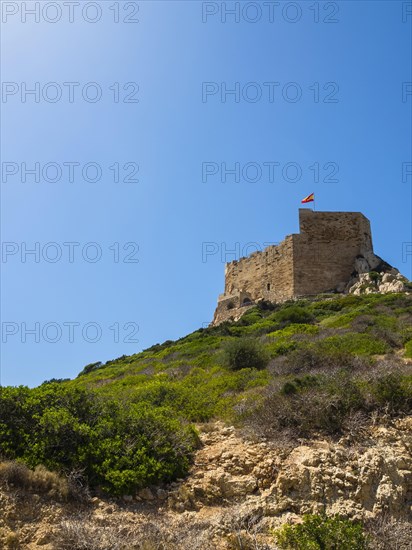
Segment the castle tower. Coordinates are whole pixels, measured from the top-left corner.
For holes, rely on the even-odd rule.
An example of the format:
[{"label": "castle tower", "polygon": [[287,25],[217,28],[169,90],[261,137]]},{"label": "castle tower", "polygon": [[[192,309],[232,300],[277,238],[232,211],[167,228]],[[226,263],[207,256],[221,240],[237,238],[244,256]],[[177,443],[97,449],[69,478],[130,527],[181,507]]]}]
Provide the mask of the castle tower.
[{"label": "castle tower", "polygon": [[212,324],[216,325],[226,320],[236,320],[249,308],[261,300],[280,302],[297,297],[329,292],[343,291],[354,272],[361,273],[375,269],[383,262],[373,251],[370,221],[360,212],[321,212],[308,209],[299,209],[299,234],[288,235],[279,245],[272,245],[247,257],[225,264],[225,292],[220,295]]}]

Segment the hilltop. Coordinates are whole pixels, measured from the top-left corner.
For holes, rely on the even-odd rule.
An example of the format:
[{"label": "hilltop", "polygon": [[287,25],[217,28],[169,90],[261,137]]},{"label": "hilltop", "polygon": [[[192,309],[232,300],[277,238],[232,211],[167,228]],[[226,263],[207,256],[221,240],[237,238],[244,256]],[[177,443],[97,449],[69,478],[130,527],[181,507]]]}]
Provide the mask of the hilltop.
[{"label": "hilltop", "polygon": [[[340,548],[409,549],[412,469],[411,451],[412,363],[412,296],[406,293],[358,295],[324,295],[277,304],[261,301],[238,320],[199,330],[183,338],[155,345],[140,353],[86,366],[74,380],[51,380],[35,388],[0,388],[1,499],[5,511],[0,525],[3,544],[7,547],[92,549],[127,548],[256,548],[311,548],[304,522],[301,532],[274,531],[287,522],[298,526],[306,513],[325,537],[341,536]],[[21,513],[26,502],[37,497],[35,511]],[[338,516],[328,520],[321,513]],[[81,547],[80,538],[90,540]]]},{"label": "hilltop", "polygon": [[361,212],[324,212],[304,208],[299,210],[299,233],[287,235],[278,245],[272,245],[226,264],[224,292],[219,297],[212,324],[217,325],[224,321],[240,319],[245,312],[262,300],[278,304],[286,300],[327,293],[356,294],[382,292],[402,292],[411,286],[406,278],[395,268],[374,253],[370,221]]}]

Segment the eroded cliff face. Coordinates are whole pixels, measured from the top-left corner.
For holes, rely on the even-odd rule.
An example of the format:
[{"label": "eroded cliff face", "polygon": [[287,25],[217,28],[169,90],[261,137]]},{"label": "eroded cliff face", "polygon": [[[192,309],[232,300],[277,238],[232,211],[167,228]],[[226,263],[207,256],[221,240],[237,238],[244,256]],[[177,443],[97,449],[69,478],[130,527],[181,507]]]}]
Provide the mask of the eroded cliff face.
[{"label": "eroded cliff face", "polygon": [[[239,548],[276,549],[272,530],[286,522],[298,522],[303,514],[323,511],[365,521],[375,521],[377,536],[373,548],[405,550],[410,547],[412,530],[410,526],[412,497],[412,418],[408,417],[384,424],[378,420],[363,429],[361,440],[357,442],[349,435],[336,442],[321,438],[299,444],[273,442],[247,439],[230,426],[218,423],[199,426],[203,447],[197,452],[190,476],[163,488],[148,488],[135,495],[126,495],[121,499],[92,498],[90,502],[67,504],[33,494],[23,494],[13,487],[3,488],[0,494],[1,515],[0,522],[2,548],[85,549],[105,550],[120,548],[201,550]],[[253,546],[236,546],[240,540]]]},{"label": "eroded cliff face", "polygon": [[168,502],[174,510],[193,509],[213,504],[232,503],[241,500],[257,513],[280,520],[285,513],[315,513],[324,510],[361,519],[386,512],[397,517],[411,511],[412,499],[412,418],[399,420],[390,426],[370,426],[366,441],[367,445],[351,445],[349,436],[336,442],[321,439],[302,445],[287,448],[278,447],[265,441],[253,443],[238,436],[233,428],[216,424],[212,432],[203,434],[204,448],[198,452],[195,466],[190,477],[172,492]]}]

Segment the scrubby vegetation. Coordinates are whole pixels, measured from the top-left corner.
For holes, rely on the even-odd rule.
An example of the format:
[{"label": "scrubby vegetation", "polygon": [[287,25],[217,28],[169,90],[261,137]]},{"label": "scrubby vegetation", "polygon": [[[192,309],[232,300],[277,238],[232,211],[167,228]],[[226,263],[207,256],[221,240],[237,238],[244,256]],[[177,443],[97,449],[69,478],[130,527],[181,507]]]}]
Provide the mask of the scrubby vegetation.
[{"label": "scrubby vegetation", "polygon": [[318,515],[307,515],[303,517],[302,523],[293,525],[284,525],[276,534],[276,539],[280,548],[288,550],[366,550],[369,546],[361,524],[352,522],[338,516],[328,517],[319,513]]},{"label": "scrubby vegetation", "polygon": [[[114,494],[124,494],[149,484],[166,482],[186,474],[189,465],[191,453],[197,444],[194,430],[180,421],[171,411],[163,407],[149,407],[121,399],[116,401],[101,397],[93,391],[55,383],[50,383],[31,390],[25,387],[0,389],[0,443],[2,455],[9,459],[20,459],[32,468],[41,465],[73,477],[74,472],[80,472],[92,486],[99,486]],[[19,476],[23,480],[24,470],[20,470]]]},{"label": "scrubby vegetation", "polygon": [[292,437],[308,437],[319,432],[328,435],[342,434],[354,419],[365,424],[373,413],[381,413],[381,416],[395,416],[410,412],[412,405],[412,380],[411,369],[395,357],[377,360],[365,360],[338,353],[334,361],[332,354],[309,356],[305,367],[298,363],[302,360],[302,355],[293,353],[276,367],[284,374],[273,378],[270,384],[262,392],[262,399],[251,413],[249,409],[245,416],[245,422],[253,432],[272,437],[281,432],[285,432]]},{"label": "scrubby vegetation", "polygon": [[354,423],[364,423],[377,411],[390,417],[410,412],[412,404],[412,372],[404,358],[412,357],[412,297],[404,294],[374,295],[361,296],[325,296],[277,305],[263,303],[251,309],[237,322],[199,330],[181,339],[158,344],[138,354],[87,365],[75,380],[50,381],[37,388],[0,388],[0,456],[6,460],[18,459],[32,468],[41,465],[66,475],[78,471],[92,487],[100,487],[113,494],[124,494],[144,486],[164,483],[186,474],[198,439],[190,424],[219,418],[273,436],[281,431],[295,437],[310,437],[317,432],[333,435],[353,429]]},{"label": "scrubby vegetation", "polygon": [[226,363],[229,368],[233,370],[239,370],[249,368],[262,369],[266,367],[270,357],[262,345],[257,340],[249,338],[239,338],[241,339],[231,340],[225,345]]},{"label": "scrubby vegetation", "polygon": [[75,475],[64,477],[60,476],[55,472],[48,471],[43,465],[36,466],[34,470],[29,469],[25,464],[15,461],[7,461],[5,462],[0,462],[0,485],[9,489],[26,492],[33,492],[37,494],[45,495],[57,500],[67,501],[68,500],[86,500],[88,495],[86,486],[82,491],[82,487]]}]

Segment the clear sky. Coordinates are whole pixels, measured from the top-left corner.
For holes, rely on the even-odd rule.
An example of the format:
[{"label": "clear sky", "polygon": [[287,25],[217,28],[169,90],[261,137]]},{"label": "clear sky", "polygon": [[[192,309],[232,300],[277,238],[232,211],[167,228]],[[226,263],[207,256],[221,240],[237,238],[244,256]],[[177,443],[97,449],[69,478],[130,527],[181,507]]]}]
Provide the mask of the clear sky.
[{"label": "clear sky", "polygon": [[224,279],[224,262],[283,239],[285,235],[298,231],[299,200],[315,191],[317,210],[361,211],[371,220],[375,251],[411,279],[411,107],[412,103],[411,46],[412,2],[385,1],[293,2],[203,2],[199,1],[83,2],[10,2],[2,1],[2,289],[2,334],[1,383],[36,385],[49,378],[74,377],[86,364],[134,353],[161,341],[180,337],[210,322]]}]

